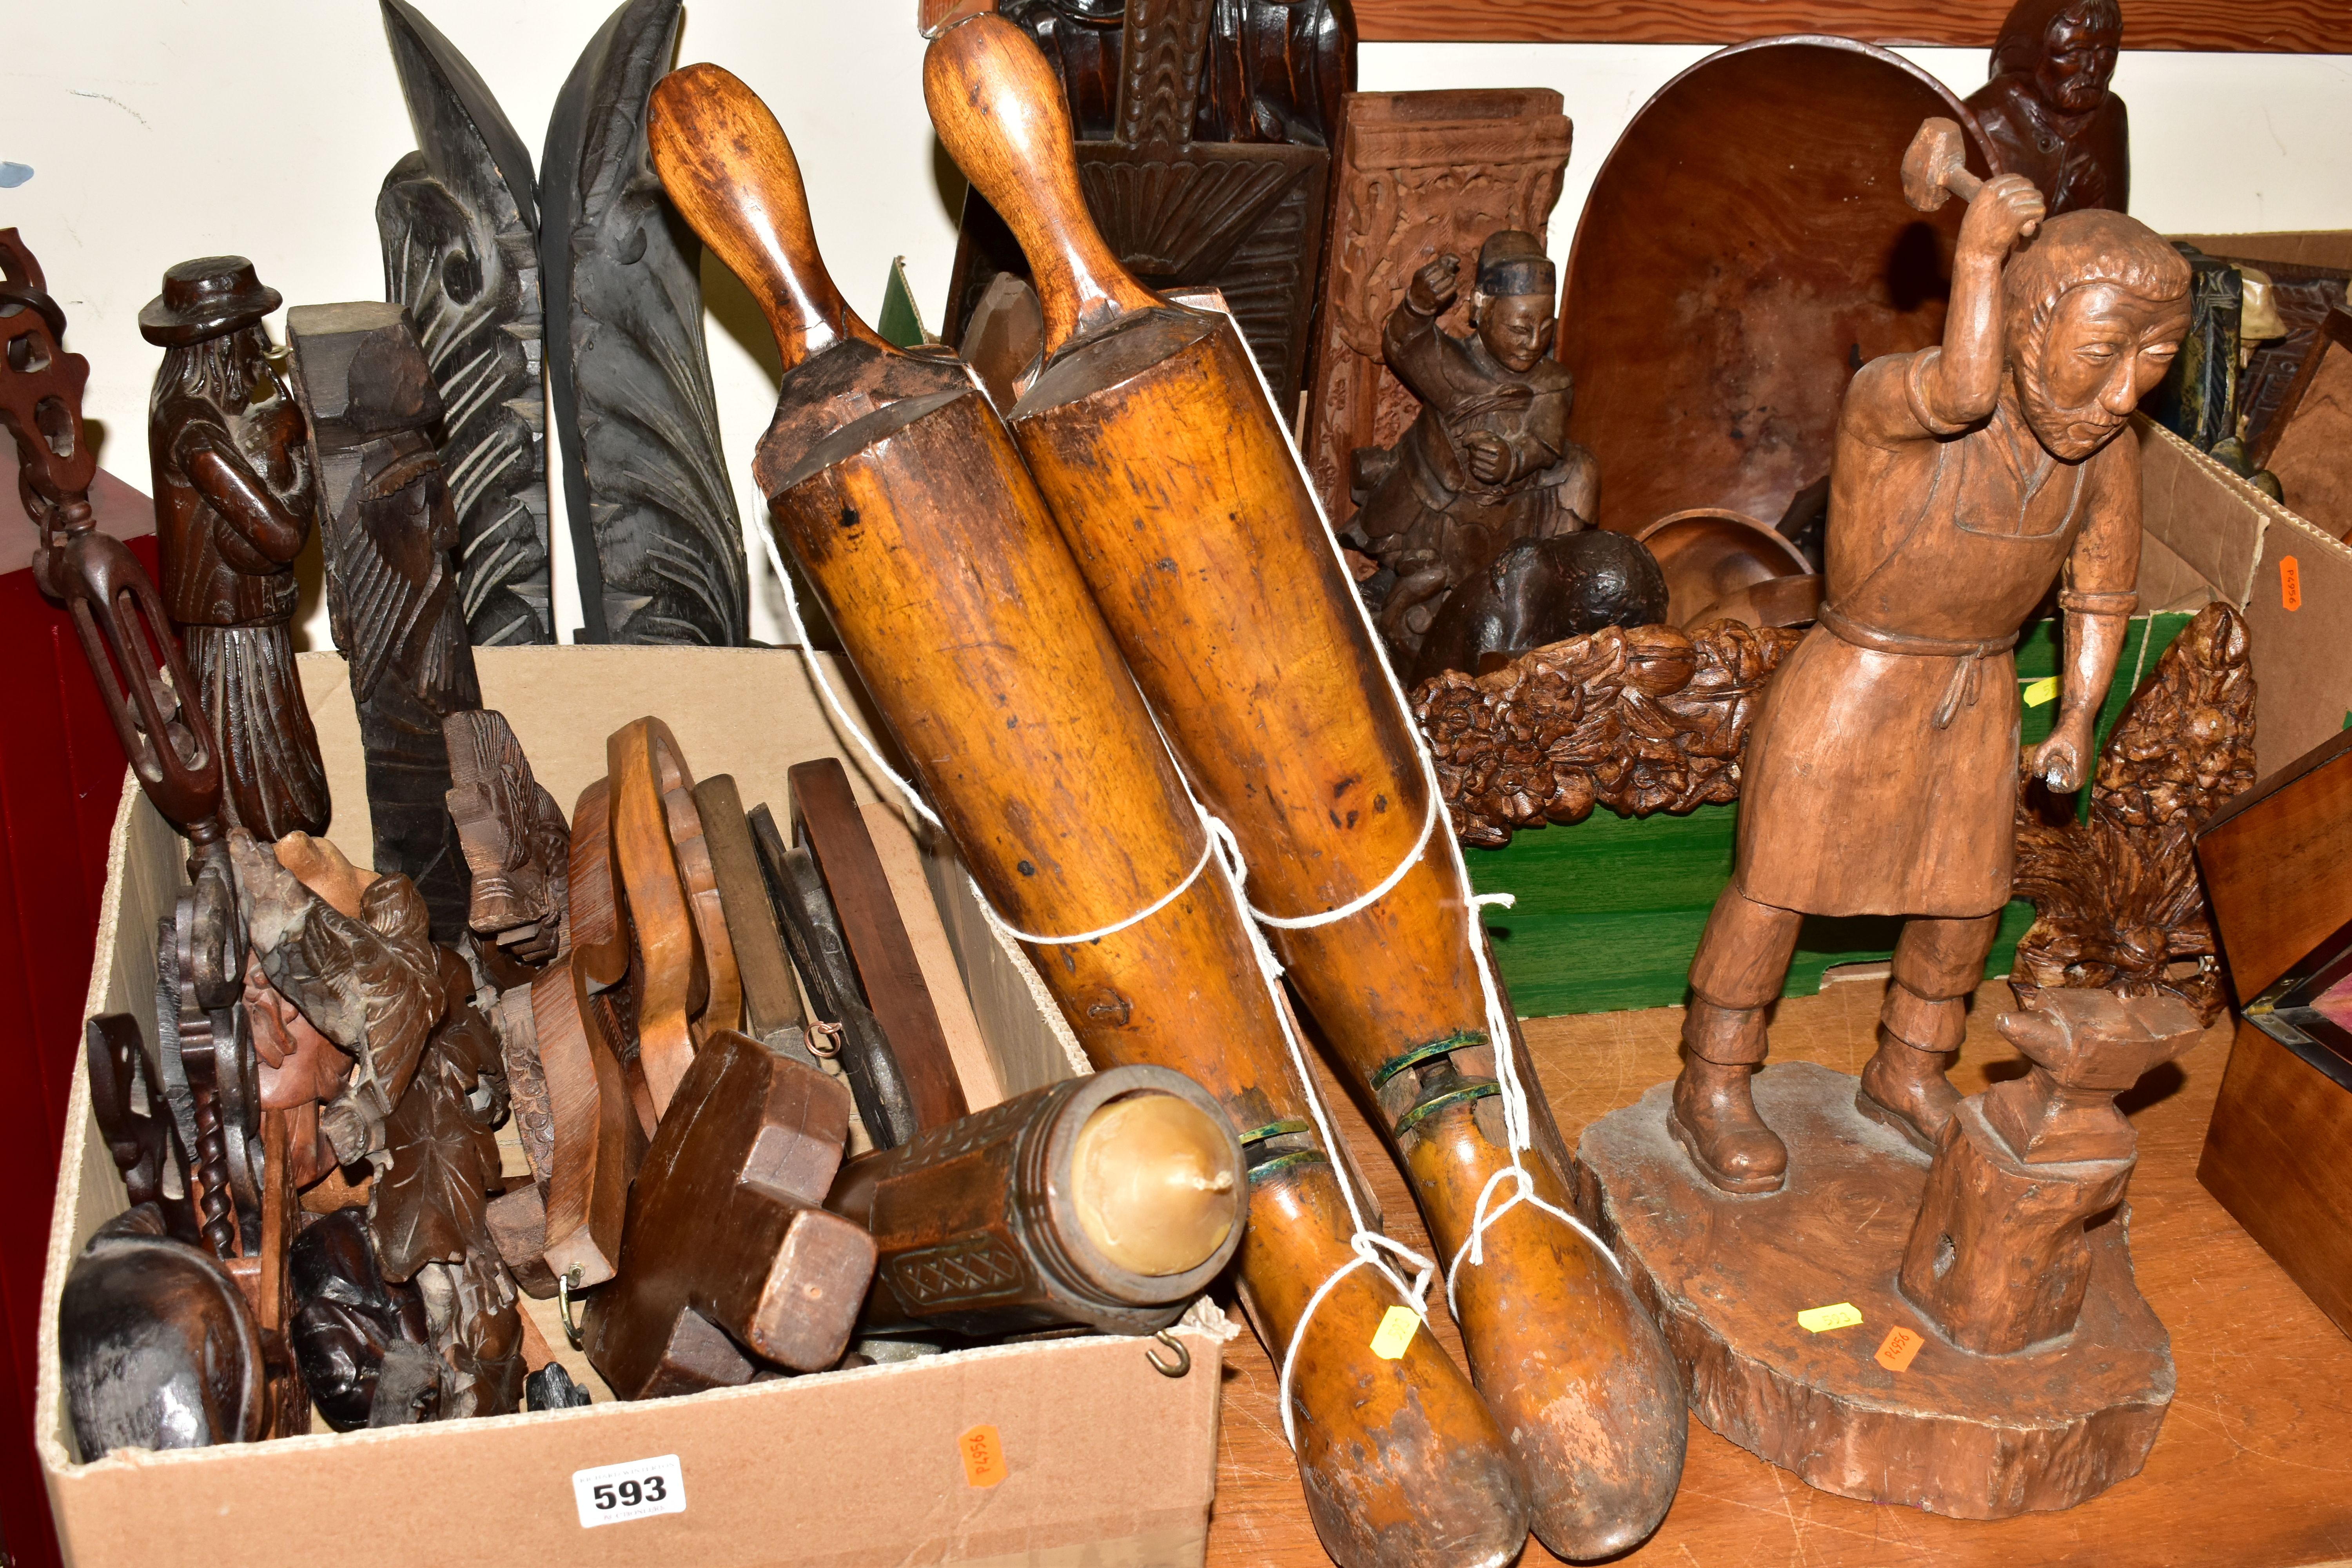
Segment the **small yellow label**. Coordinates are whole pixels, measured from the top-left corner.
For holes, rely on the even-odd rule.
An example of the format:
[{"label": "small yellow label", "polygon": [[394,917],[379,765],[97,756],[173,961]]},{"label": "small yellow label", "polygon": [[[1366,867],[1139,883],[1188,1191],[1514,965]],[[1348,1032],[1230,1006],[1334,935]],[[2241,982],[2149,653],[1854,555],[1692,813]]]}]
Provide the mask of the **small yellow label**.
[{"label": "small yellow label", "polygon": [[1381,1359],[1393,1361],[1403,1357],[1420,1324],[1417,1315],[1408,1307],[1397,1305],[1389,1307],[1370,1343],[1371,1352]]},{"label": "small yellow label", "polygon": [[1801,1310],[1796,1317],[1801,1326],[1815,1333],[1853,1326],[1864,1321],[1862,1312],[1849,1301]]},{"label": "small yellow label", "polygon": [[2050,677],[2034,680],[2027,684],[2022,689],[2022,703],[2029,708],[2047,705],[2058,697],[2060,683],[2057,678]]},{"label": "small yellow label", "polygon": [[1890,1330],[1875,1354],[1877,1363],[1890,1371],[1899,1373],[1906,1371],[1924,1342],[1924,1337],[1910,1330],[1898,1326]]},{"label": "small yellow label", "polygon": [[2299,611],[2303,603],[2303,593],[2300,582],[2299,563],[2294,555],[2281,557],[2280,563],[2282,606],[2288,612]]}]

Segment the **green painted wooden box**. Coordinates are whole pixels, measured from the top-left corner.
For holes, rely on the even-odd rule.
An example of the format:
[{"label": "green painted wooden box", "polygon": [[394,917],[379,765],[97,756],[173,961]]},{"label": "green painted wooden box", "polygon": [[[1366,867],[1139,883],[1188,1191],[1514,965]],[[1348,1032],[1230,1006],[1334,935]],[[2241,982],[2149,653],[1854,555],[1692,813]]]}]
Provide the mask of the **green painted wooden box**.
[{"label": "green painted wooden box", "polygon": [[[1687,970],[1707,913],[1730,875],[1738,806],[1732,805],[1701,806],[1685,816],[1621,818],[1601,808],[1581,824],[1519,830],[1502,849],[1465,849],[1475,890],[1514,894],[1516,906],[1486,910],[1500,968],[1518,1014],[1534,1016],[1676,1005],[1685,1000]],[[1784,994],[1817,992],[1829,966],[1887,959],[1900,923],[1890,916],[1808,920]],[[2097,726],[2102,744],[2147,670],[2191,618],[2184,614],[2135,618]],[[2023,709],[2022,740],[2030,745],[2048,736],[2057,704],[2033,685],[2058,674],[2057,622],[2041,621],[2029,627],[2017,650],[2018,677],[2030,704]],[[2007,974],[2017,942],[2034,919],[2031,904],[2020,900],[2009,907],[1986,973]]]}]

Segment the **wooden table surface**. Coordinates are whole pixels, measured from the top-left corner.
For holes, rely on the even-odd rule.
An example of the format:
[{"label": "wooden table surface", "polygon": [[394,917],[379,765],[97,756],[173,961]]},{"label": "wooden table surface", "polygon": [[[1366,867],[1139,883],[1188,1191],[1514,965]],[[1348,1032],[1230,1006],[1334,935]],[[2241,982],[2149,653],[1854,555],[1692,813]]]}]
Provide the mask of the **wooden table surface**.
[{"label": "wooden table surface", "polygon": [[[1618,1564],[1834,1568],[2095,1565],[2098,1568],[2284,1568],[2352,1560],[2352,1345],[2197,1184],[2194,1172],[2231,1044],[2226,1017],[2198,1047],[2125,1098],[2142,1151],[2129,1197],[2137,1281],[2171,1334],[2179,1393],[2144,1472],[2075,1510],[1991,1522],[1957,1521],[1821,1493],[1694,1423],[1682,1489],[1660,1531]],[[1247,1331],[1227,1347],[1218,1485],[1208,1553],[1210,1568],[1321,1568],[1328,1563],[1307,1521],[1275,1402],[1276,1371]],[[1528,1041],[1566,1139],[1675,1072],[1680,1008],[1528,1021]],[[1872,1048],[1881,984],[1851,981],[1781,1004],[1773,1031],[1773,1057],[1858,1072]],[[1391,1234],[1426,1252],[1428,1242],[1394,1168],[1353,1106],[1326,1088],[1387,1214]],[[2011,1002],[2005,983],[1979,992],[1955,1081],[1968,1093],[2023,1069],[1991,1022]],[[1530,1568],[1557,1562],[1532,1540],[1521,1563]],[[1459,1336],[1443,1321],[1437,1330],[1458,1359]]]}]

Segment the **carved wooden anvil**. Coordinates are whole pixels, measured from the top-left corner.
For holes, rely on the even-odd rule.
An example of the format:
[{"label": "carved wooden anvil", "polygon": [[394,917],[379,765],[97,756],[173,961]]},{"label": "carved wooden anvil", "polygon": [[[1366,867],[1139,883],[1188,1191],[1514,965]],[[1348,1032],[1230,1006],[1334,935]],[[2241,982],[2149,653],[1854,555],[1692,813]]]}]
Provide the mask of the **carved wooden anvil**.
[{"label": "carved wooden anvil", "polygon": [[623,1399],[655,1398],[747,1383],[766,1361],[804,1372],[828,1367],[840,1358],[875,1270],[876,1246],[863,1228],[819,1207],[840,1165],[851,1102],[840,1081],[730,1029],[709,1034],[677,1088],[630,1196],[618,1276],[590,1299],[583,1342],[591,1363]]},{"label": "carved wooden anvil", "polygon": [[2202,1027],[2185,1002],[2167,994],[2120,998],[2106,991],[2067,989],[2020,994],[2028,1010],[2000,1016],[1997,1026],[2033,1064],[2028,1074],[1964,1100],[1935,1159],[1900,1268],[1901,1292],[1960,1347],[1981,1354],[2007,1354],[2068,1334],[2081,1311],[2092,1266],[2085,1225],[2120,1204],[2137,1157],[2135,1137],[2114,1097],[2197,1043]]}]

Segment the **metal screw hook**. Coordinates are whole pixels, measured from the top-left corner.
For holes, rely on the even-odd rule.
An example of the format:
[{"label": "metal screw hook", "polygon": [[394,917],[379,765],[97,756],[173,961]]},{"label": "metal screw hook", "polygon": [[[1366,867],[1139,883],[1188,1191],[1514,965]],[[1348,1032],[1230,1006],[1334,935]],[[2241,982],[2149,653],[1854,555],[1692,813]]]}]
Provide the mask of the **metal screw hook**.
[{"label": "metal screw hook", "polygon": [[571,1348],[577,1350],[583,1348],[582,1332],[572,1318],[571,1292],[579,1288],[583,1271],[581,1266],[575,1265],[558,1279],[559,1312]]},{"label": "metal screw hook", "polygon": [[1152,1336],[1153,1340],[1173,1352],[1176,1359],[1172,1364],[1162,1359],[1157,1349],[1147,1350],[1147,1359],[1156,1371],[1171,1379],[1181,1379],[1189,1373],[1192,1366],[1192,1358],[1188,1348],[1170,1331],[1162,1330]]}]

